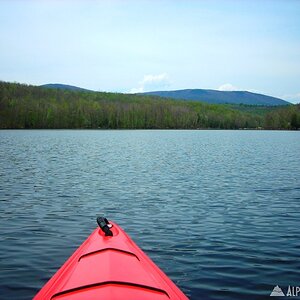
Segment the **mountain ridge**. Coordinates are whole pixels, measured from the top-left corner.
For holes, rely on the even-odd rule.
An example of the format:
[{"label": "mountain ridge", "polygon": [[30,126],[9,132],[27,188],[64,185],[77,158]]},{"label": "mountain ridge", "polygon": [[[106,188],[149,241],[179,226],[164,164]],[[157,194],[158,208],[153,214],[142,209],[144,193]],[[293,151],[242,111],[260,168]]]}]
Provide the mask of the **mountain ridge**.
[{"label": "mountain ridge", "polygon": [[[153,91],[141,93],[137,93],[137,95],[147,95],[158,96],[162,98],[168,98],[178,100],[194,101],[198,102],[204,102],[212,104],[237,104],[265,106],[279,106],[292,105],[289,102],[279,98],[262,94],[245,91],[222,91],[210,89],[179,89],[181,90],[161,91]],[[97,92],[95,91],[71,85],[56,83],[47,84],[41,85],[39,86],[45,88],[56,89],[74,91]]]},{"label": "mountain ridge", "polygon": [[100,92],[70,91],[17,83],[0,82],[0,129],[121,129],[269,129],[296,130],[300,128],[300,105],[275,106],[217,105],[196,101],[178,101],[170,99],[163,99],[157,96]]},{"label": "mountain ridge", "polygon": [[54,89],[68,90],[73,91],[82,91],[91,92],[95,92],[95,91],[79,87],[71,85],[56,83],[52,83],[48,84],[44,84],[39,86],[40,87]]},{"label": "mountain ridge", "polygon": [[262,94],[249,92],[250,91],[221,91],[210,89],[180,89],[182,90],[164,91],[155,91],[140,93],[139,94],[147,95],[151,95],[158,96],[164,98],[170,98],[180,100],[196,101],[200,101],[209,103],[214,104],[236,104],[255,105],[276,106],[280,106],[289,105],[292,104],[282,99]]}]

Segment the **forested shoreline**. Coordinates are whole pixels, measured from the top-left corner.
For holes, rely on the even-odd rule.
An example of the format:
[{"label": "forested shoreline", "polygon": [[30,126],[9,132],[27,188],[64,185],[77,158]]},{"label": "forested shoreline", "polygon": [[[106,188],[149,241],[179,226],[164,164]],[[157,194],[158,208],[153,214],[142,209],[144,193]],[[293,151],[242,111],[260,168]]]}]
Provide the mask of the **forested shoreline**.
[{"label": "forested shoreline", "polygon": [[0,129],[7,129],[140,129],[277,129],[294,130],[300,128],[300,105],[291,105],[283,107],[267,107],[220,105],[214,105],[201,102],[192,102],[164,99],[158,97],[115,93],[76,91],[46,88],[16,83],[0,82]]}]

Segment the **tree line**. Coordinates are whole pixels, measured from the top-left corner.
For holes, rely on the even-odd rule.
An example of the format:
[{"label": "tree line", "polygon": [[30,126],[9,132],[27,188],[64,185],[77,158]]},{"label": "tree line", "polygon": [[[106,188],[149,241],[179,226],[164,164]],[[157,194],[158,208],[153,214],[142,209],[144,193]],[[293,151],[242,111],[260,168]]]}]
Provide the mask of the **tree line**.
[{"label": "tree line", "polygon": [[0,129],[71,129],[75,128],[116,129],[205,129],[209,128],[228,129],[251,128],[282,129],[296,129],[300,127],[300,109],[298,104],[279,109],[266,109],[264,113],[256,113],[254,109],[249,110],[244,107],[234,107],[223,105],[214,105],[201,102],[190,102],[164,99],[154,96],[133,95],[127,94],[63,90],[46,88],[15,83],[0,82]]}]

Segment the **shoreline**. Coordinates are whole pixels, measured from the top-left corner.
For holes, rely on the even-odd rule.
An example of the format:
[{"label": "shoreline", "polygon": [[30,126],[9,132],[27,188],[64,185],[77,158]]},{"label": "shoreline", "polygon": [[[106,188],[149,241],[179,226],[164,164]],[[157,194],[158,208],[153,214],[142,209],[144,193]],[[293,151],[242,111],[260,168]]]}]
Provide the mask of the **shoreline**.
[{"label": "shoreline", "polygon": [[6,131],[4,130],[10,131],[14,130],[19,131],[30,131],[28,130],[40,131],[44,130],[49,131],[68,131],[66,130],[73,131],[288,131],[286,132],[293,131],[300,131],[300,129],[277,129],[255,128],[245,128],[233,129],[211,128],[0,128],[0,131]]}]

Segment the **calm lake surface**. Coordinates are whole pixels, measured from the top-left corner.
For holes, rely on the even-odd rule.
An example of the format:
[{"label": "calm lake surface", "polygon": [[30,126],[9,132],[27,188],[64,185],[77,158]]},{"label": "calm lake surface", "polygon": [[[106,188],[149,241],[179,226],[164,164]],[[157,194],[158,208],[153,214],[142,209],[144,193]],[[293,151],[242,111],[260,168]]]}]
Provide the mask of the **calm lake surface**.
[{"label": "calm lake surface", "polygon": [[279,285],[286,294],[287,286],[300,286],[300,132],[257,131],[138,131],[41,130],[37,131],[0,131],[0,299],[30,299],[84,240],[96,226],[96,215],[104,215],[120,224],[134,240],[171,278],[191,299],[257,299],[268,298],[275,285]]}]

